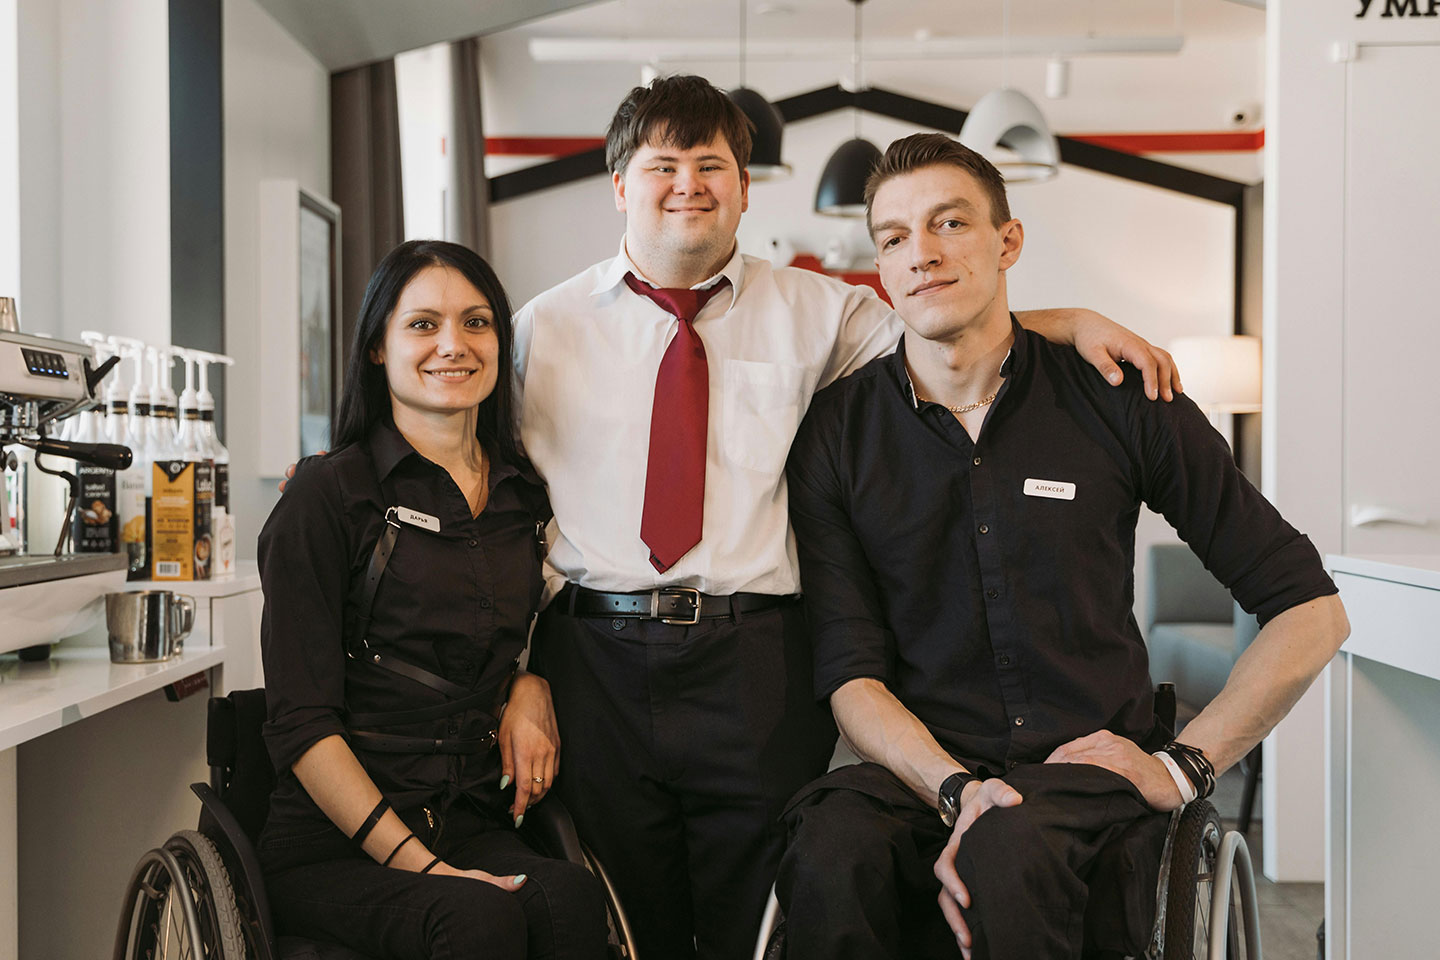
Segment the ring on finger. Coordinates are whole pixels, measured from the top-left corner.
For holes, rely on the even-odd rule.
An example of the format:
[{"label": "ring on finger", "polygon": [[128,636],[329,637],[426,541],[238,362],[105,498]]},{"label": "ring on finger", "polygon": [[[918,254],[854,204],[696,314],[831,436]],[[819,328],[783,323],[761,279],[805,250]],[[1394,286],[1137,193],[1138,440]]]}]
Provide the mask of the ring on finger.
[{"label": "ring on finger", "polygon": [[532,777],[532,782],[534,783],[543,785],[545,782],[545,777]]}]

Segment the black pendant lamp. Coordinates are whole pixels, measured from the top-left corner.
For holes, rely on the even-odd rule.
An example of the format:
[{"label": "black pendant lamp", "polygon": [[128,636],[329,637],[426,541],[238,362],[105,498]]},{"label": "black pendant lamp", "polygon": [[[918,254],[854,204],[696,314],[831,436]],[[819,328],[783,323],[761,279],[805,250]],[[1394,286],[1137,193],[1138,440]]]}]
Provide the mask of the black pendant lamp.
[{"label": "black pendant lamp", "polygon": [[752,150],[748,168],[752,181],[784,179],[792,173],[792,167],[781,159],[781,152],[784,120],[778,109],[755,90],[742,86],[730,91],[728,95],[739,107],[752,124]]},{"label": "black pendant lamp", "polygon": [[842,217],[863,217],[865,213],[864,193],[866,181],[882,155],[877,146],[865,139],[857,137],[844,142],[832,153],[823,170],[816,193],[815,210],[820,214]]},{"label": "black pendant lamp", "polygon": [[[816,192],[815,211],[824,215],[855,218],[865,216],[864,194],[866,181],[882,154],[878,147],[859,136],[859,109],[854,108],[855,136],[841,145],[832,153],[823,170]],[[861,31],[860,6],[865,0],[851,0],[855,8],[854,50],[852,56],[853,76],[856,93],[864,89],[861,74]]]},{"label": "black pendant lamp", "polygon": [[739,49],[739,86],[727,94],[749,120],[752,127],[752,150],[747,168],[752,181],[778,180],[787,178],[792,172],[791,166],[783,161],[781,154],[784,121],[779,111],[761,94],[745,85],[746,61],[746,5],[749,0],[740,0]]}]

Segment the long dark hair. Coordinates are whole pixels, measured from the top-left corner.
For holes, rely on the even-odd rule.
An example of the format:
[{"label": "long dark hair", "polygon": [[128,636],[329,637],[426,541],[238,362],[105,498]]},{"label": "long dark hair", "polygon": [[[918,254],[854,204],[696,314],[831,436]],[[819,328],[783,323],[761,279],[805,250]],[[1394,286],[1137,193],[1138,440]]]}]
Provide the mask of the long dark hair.
[{"label": "long dark hair", "polygon": [[499,279],[485,260],[465,246],[445,241],[417,240],[400,244],[380,261],[367,284],[348,358],[340,403],[331,431],[331,443],[335,450],[364,439],[377,421],[390,415],[391,404],[384,365],[372,362],[370,353],[381,345],[389,319],[406,284],[427,265],[455,269],[483,295],[493,309],[500,367],[493,392],[479,404],[476,436],[490,443],[503,459],[515,463],[519,458],[514,422],[514,390],[511,363],[513,352],[512,308]]}]

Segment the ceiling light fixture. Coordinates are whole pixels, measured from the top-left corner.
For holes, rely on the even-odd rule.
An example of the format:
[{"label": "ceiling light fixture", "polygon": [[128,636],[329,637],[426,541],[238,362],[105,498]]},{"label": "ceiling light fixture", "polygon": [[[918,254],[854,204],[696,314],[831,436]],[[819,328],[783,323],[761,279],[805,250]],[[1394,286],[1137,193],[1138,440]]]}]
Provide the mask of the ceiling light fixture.
[{"label": "ceiling light fixture", "polygon": [[785,179],[791,175],[793,168],[782,160],[782,145],[784,120],[778,109],[758,92],[746,86],[746,0],[739,0],[740,13],[739,48],[739,86],[729,92],[729,96],[752,123],[752,151],[747,167],[752,181],[769,181]]},{"label": "ceiling light fixture", "polygon": [[992,161],[1009,183],[1030,181],[1035,182],[1051,179],[1059,173],[1059,147],[1037,105],[1022,93],[1008,85],[1009,0],[1005,0],[1003,11],[1003,34],[1006,50],[1002,57],[1002,86],[981,98],[968,115],[959,133],[959,141]]},{"label": "ceiling light fixture", "polygon": [[[881,152],[874,144],[860,136],[860,112],[858,106],[853,108],[854,122],[854,137],[842,144],[832,153],[823,170],[816,192],[815,211],[824,215],[856,218],[865,216],[864,188],[870,173],[881,157]],[[852,93],[857,97],[864,89],[861,52],[862,30],[860,8],[864,0],[851,0],[854,6],[854,44],[852,56]]]}]

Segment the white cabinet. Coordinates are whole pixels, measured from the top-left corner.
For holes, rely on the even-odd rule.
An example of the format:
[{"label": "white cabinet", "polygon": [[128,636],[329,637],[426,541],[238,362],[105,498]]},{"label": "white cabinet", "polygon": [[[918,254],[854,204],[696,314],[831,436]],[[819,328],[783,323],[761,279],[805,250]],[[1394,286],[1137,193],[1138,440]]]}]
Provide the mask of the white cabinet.
[{"label": "white cabinet", "polygon": [[1440,855],[1440,821],[1435,818],[1435,797],[1440,794],[1440,607],[1440,556],[1395,558],[1395,562],[1347,555],[1330,557],[1330,566],[1351,620],[1352,633],[1326,674],[1326,943],[1328,960],[1434,956],[1434,863]]},{"label": "white cabinet", "polygon": [[1434,359],[1440,355],[1440,181],[1436,166],[1440,151],[1440,44],[1363,45],[1346,65],[1344,304],[1344,443],[1345,553],[1354,555],[1440,553],[1440,393],[1434,388]]}]

